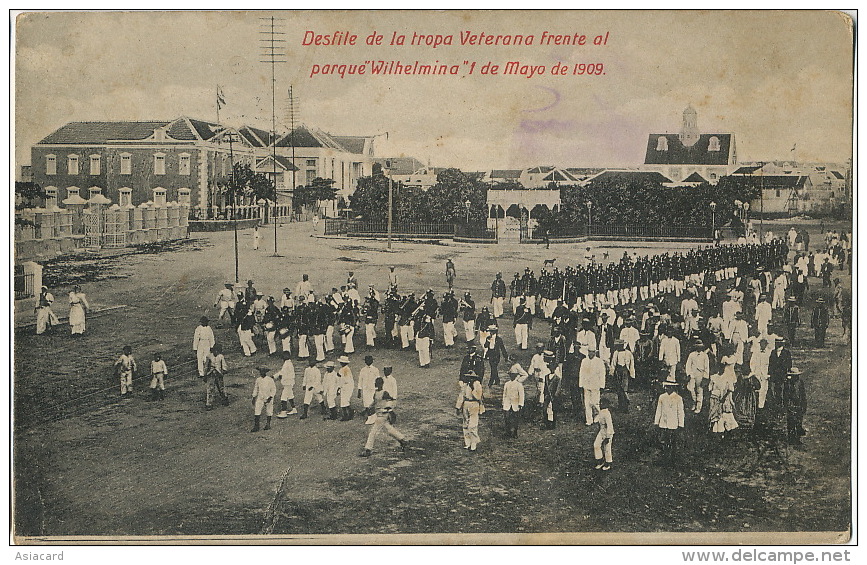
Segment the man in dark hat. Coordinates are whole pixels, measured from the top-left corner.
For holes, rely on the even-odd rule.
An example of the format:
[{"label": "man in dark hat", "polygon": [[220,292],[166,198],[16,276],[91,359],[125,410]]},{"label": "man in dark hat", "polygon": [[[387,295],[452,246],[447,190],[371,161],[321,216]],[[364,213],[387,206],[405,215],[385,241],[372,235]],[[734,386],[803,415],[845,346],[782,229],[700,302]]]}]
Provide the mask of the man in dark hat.
[{"label": "man in dark hat", "polygon": [[829,310],[825,302],[824,297],[820,296],[816,299],[816,304],[812,314],[811,323],[811,327],[814,331],[815,342],[817,348],[823,348],[825,345],[826,332],[829,325],[830,317]]},{"label": "man in dark hat", "polygon": [[783,322],[787,328],[788,340],[791,346],[795,346],[797,328],[800,324],[800,308],[798,305],[797,300],[794,296],[790,296],[787,301],[786,305],[783,310]]},{"label": "man in dark hat", "polygon": [[488,362],[490,366],[490,377],[489,386],[499,385],[500,381],[498,373],[498,366],[501,359],[508,359],[508,355],[505,348],[503,340],[498,334],[498,329],[495,324],[491,324],[488,328],[488,337],[482,345],[483,349],[483,356]]},{"label": "man in dark hat", "polygon": [[470,343],[467,347],[467,352],[462,361],[460,369],[459,378],[461,378],[472,370],[481,380],[484,376],[485,366],[483,356],[479,353],[475,344]]},{"label": "man in dark hat", "polygon": [[802,371],[796,367],[793,367],[788,371],[783,390],[783,405],[785,410],[787,427],[787,435],[789,443],[793,445],[801,445],[801,439],[806,433],[803,427],[803,418],[806,412],[807,403],[804,384],[801,378]]},{"label": "man in dark hat", "polygon": [[502,274],[498,272],[491,286],[491,293],[492,314],[494,318],[500,318],[503,314],[503,309],[506,293],[506,287],[505,283],[502,279]]},{"label": "man in dark hat", "polygon": [[628,411],[629,402],[628,393],[630,387],[630,381],[635,378],[635,368],[634,357],[631,351],[627,349],[624,340],[618,339],[614,342],[615,348],[611,361],[611,370],[613,377],[615,386],[618,396],[618,409],[625,413]]},{"label": "man in dark hat", "polygon": [[443,295],[443,299],[441,303],[441,309],[443,328],[443,336],[445,347],[448,348],[454,346],[454,338],[458,336],[458,332],[455,328],[455,323],[458,313],[458,302],[454,295],[454,291],[450,290]]},{"label": "man in dark hat", "polygon": [[472,298],[470,292],[466,292],[464,296],[460,301],[459,306],[461,310],[464,326],[466,341],[471,343],[475,338],[475,330],[476,308],[475,303]]}]

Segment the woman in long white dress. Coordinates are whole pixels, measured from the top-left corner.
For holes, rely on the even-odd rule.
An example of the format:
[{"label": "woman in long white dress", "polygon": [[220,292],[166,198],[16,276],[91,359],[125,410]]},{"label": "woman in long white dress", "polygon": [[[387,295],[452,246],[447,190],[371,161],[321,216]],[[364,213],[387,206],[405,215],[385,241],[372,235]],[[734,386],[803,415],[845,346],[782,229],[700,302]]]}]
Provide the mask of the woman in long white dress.
[{"label": "woman in long white dress", "polygon": [[712,432],[721,437],[727,432],[739,427],[734,415],[733,395],[737,378],[735,372],[735,361],[734,356],[725,356],[720,360],[724,368],[721,372],[710,377],[709,390],[710,397],[709,410],[709,420]]},{"label": "woman in long white dress", "polygon": [[81,290],[80,286],[76,285],[73,290],[69,293],[69,301],[70,305],[69,320],[72,335],[83,334],[85,330],[86,318],[86,312],[90,309],[85,295]]}]

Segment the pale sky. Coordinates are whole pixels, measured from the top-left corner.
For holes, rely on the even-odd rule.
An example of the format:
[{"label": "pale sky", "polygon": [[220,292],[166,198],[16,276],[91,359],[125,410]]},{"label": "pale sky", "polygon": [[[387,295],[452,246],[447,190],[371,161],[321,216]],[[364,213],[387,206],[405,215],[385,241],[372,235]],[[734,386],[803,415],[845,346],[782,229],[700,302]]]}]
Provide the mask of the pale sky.
[{"label": "pale sky", "polygon": [[[335,12],[33,13],[19,17],[17,24],[15,80],[15,166],[30,163],[30,146],[69,121],[170,120],[180,116],[216,120],[215,89],[221,84],[227,103],[219,117],[228,125],[252,124],[270,130],[271,110],[270,66],[259,62],[260,16],[284,17],[285,62],[277,65],[277,123],[284,122],[288,86],[292,85],[299,103],[301,123],[340,135],[390,134],[376,139],[377,156],[410,155],[436,166],[455,166],[469,171],[542,165],[631,167],[643,163],[648,133],[679,132],[682,111],[689,103],[696,109],[701,132],[735,132],[739,160],[796,159],[806,161],[844,161],[852,155],[852,39],[846,18],[837,12],[745,12]],[[312,64],[359,64],[369,60],[455,64],[476,61],[475,74],[467,76],[309,76]],[[535,35],[533,46],[461,46],[460,32]],[[488,61],[501,66],[510,61],[547,67],[543,76],[481,76],[480,69]],[[307,30],[320,34],[347,32],[358,35],[357,46],[302,46]],[[539,45],[543,34],[608,36],[607,46]],[[557,63],[604,63],[604,76],[550,76],[551,67]],[[413,32],[454,36],[452,45],[409,47]],[[366,46],[363,41],[375,30],[390,40],[393,32],[407,35],[406,46]]]}]

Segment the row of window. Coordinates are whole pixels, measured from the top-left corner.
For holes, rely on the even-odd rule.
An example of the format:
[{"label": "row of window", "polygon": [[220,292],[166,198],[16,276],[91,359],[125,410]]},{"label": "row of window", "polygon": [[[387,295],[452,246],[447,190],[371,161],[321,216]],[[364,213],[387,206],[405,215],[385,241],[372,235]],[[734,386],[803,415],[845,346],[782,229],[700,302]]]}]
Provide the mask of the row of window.
[{"label": "row of window", "polygon": [[[121,187],[118,191],[118,205],[122,207],[132,205],[132,189],[128,187]],[[50,186],[45,188],[46,201],[46,206],[56,205],[59,198],[60,189],[56,187]],[[152,198],[153,202],[164,205],[166,202],[167,189],[160,187],[152,189]],[[186,188],[178,189],[178,200],[189,203],[191,189]],[[79,187],[72,186],[65,189],[67,197],[76,196],[85,196],[80,194],[81,190]],[[88,191],[88,197],[92,197],[97,194],[102,194],[102,187],[91,187]]]},{"label": "row of window", "polygon": [[[155,153],[153,157],[153,175],[166,175],[166,153]],[[191,175],[190,153],[183,153],[179,155],[178,170],[178,175]],[[132,155],[128,153],[120,153],[120,175],[132,175]],[[79,155],[70,153],[67,157],[67,175],[80,175]],[[101,175],[101,155],[94,154],[89,156],[89,175]],[[57,175],[57,156],[49,153],[46,157],[46,175]]]},{"label": "row of window", "polygon": [[[709,139],[708,151],[717,152],[721,151],[719,138],[714,136]],[[668,151],[668,139],[664,136],[659,136],[657,142],[657,151]]]}]

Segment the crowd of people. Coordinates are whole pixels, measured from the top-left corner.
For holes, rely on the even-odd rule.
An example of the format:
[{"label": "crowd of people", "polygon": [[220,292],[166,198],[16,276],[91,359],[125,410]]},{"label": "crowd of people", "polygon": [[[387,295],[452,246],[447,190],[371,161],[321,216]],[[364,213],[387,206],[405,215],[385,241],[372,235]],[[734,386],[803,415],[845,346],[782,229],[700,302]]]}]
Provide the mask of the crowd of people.
[{"label": "crowd of people", "polygon": [[[600,470],[611,469],[614,430],[613,403],[623,413],[630,411],[630,392],[637,387],[652,391],[654,421],[666,462],[675,461],[686,408],[720,441],[735,430],[759,430],[797,444],[804,433],[805,389],[789,347],[796,345],[810,277],[821,277],[824,289],[815,291],[815,306],[809,320],[817,347],[825,346],[825,333],[832,318],[840,317],[845,335],[851,336],[851,299],[832,272],[852,263],[839,238],[828,237],[826,249],[815,253],[792,251],[785,239],[720,246],[643,257],[625,252],[619,259],[602,264],[590,252],[583,264],[560,269],[546,263],[537,277],[529,265],[507,284],[497,272],[480,308],[470,292],[455,292],[456,269],[450,259],[445,270],[447,289],[438,300],[432,287],[418,296],[401,288],[394,266],[388,269],[388,288],[382,294],[371,284],[362,296],[355,272],[329,292],[316,293],[308,274],[278,297],[266,296],[250,280],[240,292],[229,282],[215,297],[217,328],[232,328],[244,355],[250,357],[261,350],[283,359],[280,370],[253,370],[253,432],[270,429],[276,405],[278,419],[299,414],[294,395],[296,377],[294,362],[304,362],[300,419],[308,419],[316,410],[325,420],[353,421],[353,396],[357,393],[366,422],[372,426],[362,455],[370,456],[377,435],[384,430],[405,447],[408,441],[394,426],[398,386],[391,367],[377,368],[370,353],[381,347],[416,352],[420,369],[431,367],[434,344],[468,348],[457,372],[459,388],[455,409],[461,417],[465,449],[476,451],[480,442],[478,426],[487,399],[502,402],[505,436],[516,438],[521,422],[535,422],[550,430],[567,415],[599,430],[592,448]],[[198,374],[205,384],[205,408],[229,403],[223,382],[229,366],[207,317],[202,317],[192,339]],[[126,348],[115,365],[122,396],[130,395],[137,366],[130,347]],[[155,400],[163,399],[168,369],[159,354],[151,361],[151,396]],[[37,334],[51,323],[50,295],[45,288],[37,306]],[[83,311],[69,316],[74,332],[83,330],[84,296],[77,287],[70,295],[70,303]],[[357,382],[350,365],[361,330],[366,354]],[[532,324],[548,324],[550,334],[527,354]],[[515,346],[511,355],[500,332],[509,309]],[[500,381],[501,363],[508,377]]]}]

